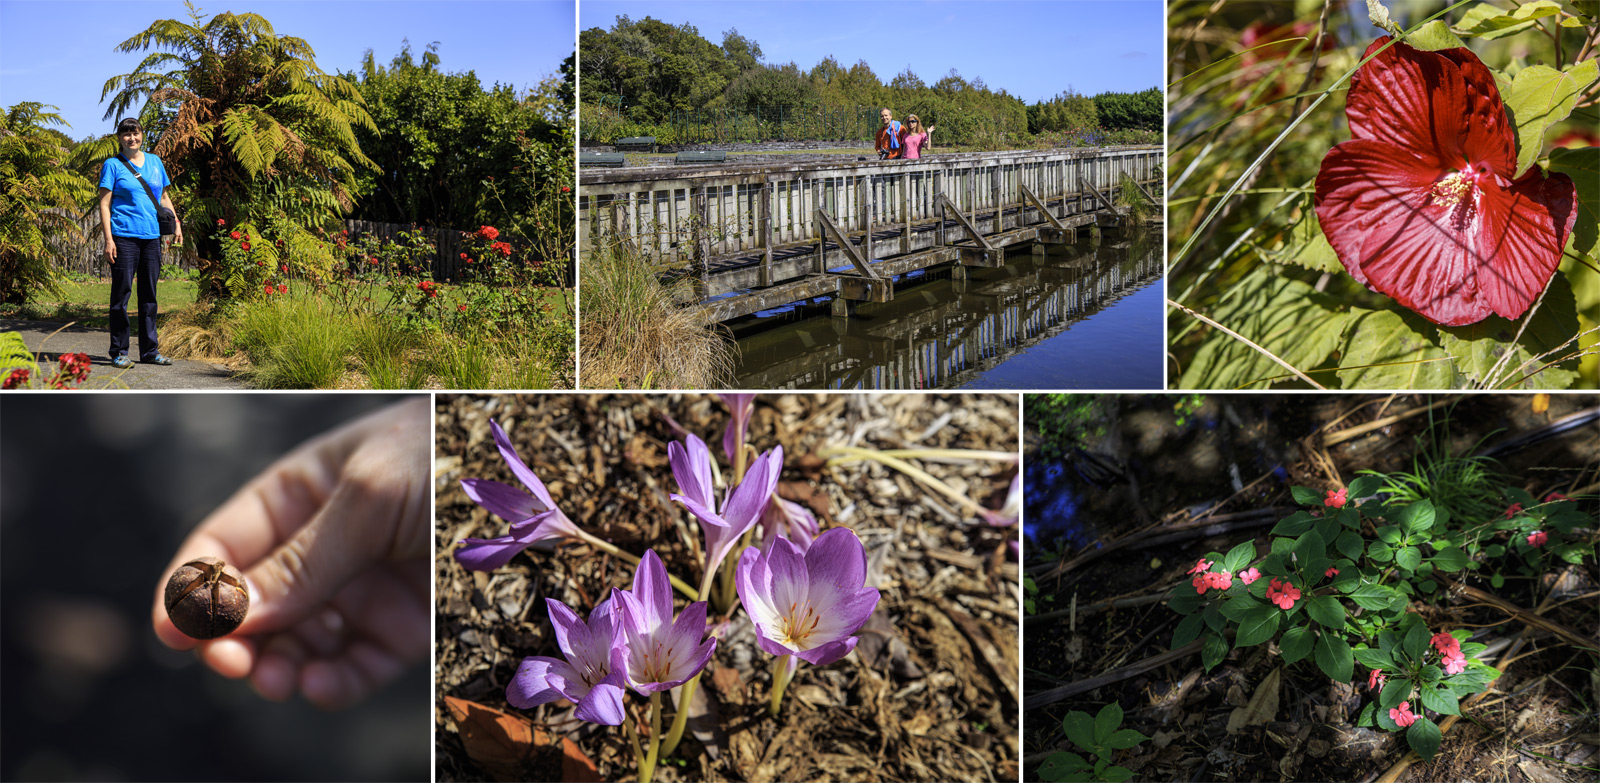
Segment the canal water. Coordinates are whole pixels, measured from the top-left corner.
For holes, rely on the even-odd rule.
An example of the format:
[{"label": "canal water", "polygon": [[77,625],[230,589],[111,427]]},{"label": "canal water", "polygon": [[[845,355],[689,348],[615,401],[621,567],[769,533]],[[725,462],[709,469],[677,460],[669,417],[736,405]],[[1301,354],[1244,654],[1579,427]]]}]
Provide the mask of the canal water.
[{"label": "canal water", "polygon": [[994,269],[968,268],[967,280],[954,279],[949,268],[898,279],[892,302],[860,304],[850,318],[833,318],[827,296],[728,322],[739,344],[735,388],[768,389],[1160,389],[1163,383],[1163,311],[1161,233],[1157,228],[1099,240],[1088,238],[1037,257],[1024,246],[1008,254],[1006,266]]}]

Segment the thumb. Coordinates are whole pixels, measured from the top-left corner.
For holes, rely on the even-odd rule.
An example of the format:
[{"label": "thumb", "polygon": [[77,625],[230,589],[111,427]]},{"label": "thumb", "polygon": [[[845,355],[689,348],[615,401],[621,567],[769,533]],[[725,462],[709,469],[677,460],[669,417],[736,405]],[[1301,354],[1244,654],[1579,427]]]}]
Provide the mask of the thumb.
[{"label": "thumb", "polygon": [[394,522],[405,504],[381,483],[345,473],[322,509],[287,541],[251,568],[246,576],[251,586],[252,609],[238,632],[248,634],[288,629],[324,607],[350,580],[391,554]]}]

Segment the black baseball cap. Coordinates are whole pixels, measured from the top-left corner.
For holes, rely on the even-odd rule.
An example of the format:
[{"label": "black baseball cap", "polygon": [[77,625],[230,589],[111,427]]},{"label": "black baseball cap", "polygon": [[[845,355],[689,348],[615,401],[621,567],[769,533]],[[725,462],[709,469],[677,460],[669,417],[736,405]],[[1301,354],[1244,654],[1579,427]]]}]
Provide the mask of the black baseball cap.
[{"label": "black baseball cap", "polygon": [[121,120],[116,127],[116,133],[119,134],[132,130],[143,131],[141,124],[136,118],[130,117]]}]

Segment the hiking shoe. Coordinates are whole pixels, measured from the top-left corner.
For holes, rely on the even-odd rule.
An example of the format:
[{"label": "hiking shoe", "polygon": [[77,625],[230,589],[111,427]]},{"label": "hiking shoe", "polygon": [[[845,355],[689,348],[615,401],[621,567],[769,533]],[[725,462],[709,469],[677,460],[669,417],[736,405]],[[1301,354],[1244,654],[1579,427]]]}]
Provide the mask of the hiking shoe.
[{"label": "hiking shoe", "polygon": [[158,353],[151,358],[141,360],[142,363],[152,364],[165,366],[169,366],[173,363],[171,359]]},{"label": "hiking shoe", "polygon": [[110,362],[112,366],[118,369],[127,369],[133,367],[133,362],[125,355],[119,354],[112,357]]}]

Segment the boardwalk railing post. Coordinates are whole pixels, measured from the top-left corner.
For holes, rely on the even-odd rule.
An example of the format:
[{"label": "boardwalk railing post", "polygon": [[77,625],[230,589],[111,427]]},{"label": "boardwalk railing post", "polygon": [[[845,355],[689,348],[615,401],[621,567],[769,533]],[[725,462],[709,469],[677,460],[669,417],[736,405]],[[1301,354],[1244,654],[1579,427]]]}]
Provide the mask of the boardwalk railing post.
[{"label": "boardwalk railing post", "polygon": [[697,264],[699,268],[698,287],[697,293],[704,299],[710,288],[710,233],[707,187],[703,184],[693,189],[695,201],[695,212],[696,220],[693,229],[693,237]]},{"label": "boardwalk railing post", "polygon": [[772,224],[772,203],[774,196],[774,187],[771,178],[764,178],[760,193],[758,227],[763,255],[762,265],[758,279],[761,286],[765,287],[773,285],[773,275],[772,271],[774,232]]}]

